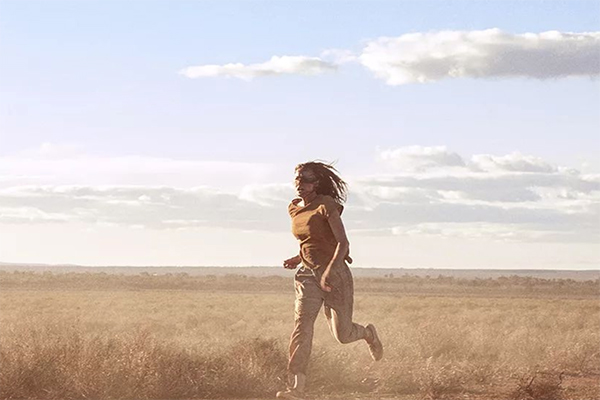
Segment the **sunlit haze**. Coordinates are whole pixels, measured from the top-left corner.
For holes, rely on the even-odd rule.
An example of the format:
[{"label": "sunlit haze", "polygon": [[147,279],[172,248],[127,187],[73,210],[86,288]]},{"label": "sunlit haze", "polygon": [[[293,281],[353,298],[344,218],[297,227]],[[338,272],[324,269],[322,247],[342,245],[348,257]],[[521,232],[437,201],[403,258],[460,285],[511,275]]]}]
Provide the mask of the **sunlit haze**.
[{"label": "sunlit haze", "polygon": [[299,250],[291,231],[287,207],[294,194],[292,182],[295,164],[314,159],[332,161],[349,184],[350,195],[343,215],[356,267],[594,269],[600,266],[600,2],[588,1],[427,1],[363,2],[173,1],[115,2],[95,1],[0,1],[0,262],[97,265],[276,266]]}]

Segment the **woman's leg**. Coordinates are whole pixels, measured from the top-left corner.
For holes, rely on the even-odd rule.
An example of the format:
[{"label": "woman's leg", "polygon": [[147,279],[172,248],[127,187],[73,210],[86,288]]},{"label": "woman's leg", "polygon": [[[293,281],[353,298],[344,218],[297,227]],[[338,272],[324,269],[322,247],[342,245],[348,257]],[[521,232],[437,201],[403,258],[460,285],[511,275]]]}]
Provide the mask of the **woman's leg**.
[{"label": "woman's leg", "polygon": [[[317,317],[323,301],[323,294],[314,277],[301,276],[295,278],[295,290],[296,294],[295,307],[295,324],[293,332],[291,336],[289,351],[290,356],[289,360],[288,369],[293,375],[302,375],[296,378],[296,385],[303,384],[303,376],[306,372],[306,368],[308,363],[312,347],[314,324]],[[305,388],[297,388],[302,391]]]},{"label": "woman's leg", "polygon": [[369,338],[369,333],[365,327],[352,321],[353,313],[353,279],[349,268],[345,264],[337,267],[333,267],[331,271],[330,280],[333,290],[326,296],[324,310],[331,332],[338,342],[343,343],[350,343],[359,340]]}]

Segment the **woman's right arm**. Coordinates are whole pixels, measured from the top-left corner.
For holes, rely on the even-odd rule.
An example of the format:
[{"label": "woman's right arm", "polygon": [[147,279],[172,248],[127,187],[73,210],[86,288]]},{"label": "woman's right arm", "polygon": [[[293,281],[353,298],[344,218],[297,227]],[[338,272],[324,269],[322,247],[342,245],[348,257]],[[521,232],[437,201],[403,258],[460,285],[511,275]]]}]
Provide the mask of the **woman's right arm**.
[{"label": "woman's right arm", "polygon": [[297,268],[300,263],[301,263],[301,259],[300,255],[296,255],[296,256],[290,258],[283,261],[283,264],[284,268],[289,269],[293,269]]}]

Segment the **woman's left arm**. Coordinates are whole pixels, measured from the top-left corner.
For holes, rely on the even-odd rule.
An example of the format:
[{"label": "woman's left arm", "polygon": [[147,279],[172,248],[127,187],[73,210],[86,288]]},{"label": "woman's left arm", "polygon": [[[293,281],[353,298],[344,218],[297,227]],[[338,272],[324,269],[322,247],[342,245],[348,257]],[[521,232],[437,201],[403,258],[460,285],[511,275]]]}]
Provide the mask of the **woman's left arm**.
[{"label": "woman's left arm", "polygon": [[337,243],[337,245],[333,256],[326,268],[322,276],[320,284],[323,290],[329,292],[331,291],[331,287],[327,282],[331,269],[336,265],[338,265],[343,262],[347,255],[349,250],[349,243],[341,217],[339,212],[332,212],[328,217],[328,221]]}]

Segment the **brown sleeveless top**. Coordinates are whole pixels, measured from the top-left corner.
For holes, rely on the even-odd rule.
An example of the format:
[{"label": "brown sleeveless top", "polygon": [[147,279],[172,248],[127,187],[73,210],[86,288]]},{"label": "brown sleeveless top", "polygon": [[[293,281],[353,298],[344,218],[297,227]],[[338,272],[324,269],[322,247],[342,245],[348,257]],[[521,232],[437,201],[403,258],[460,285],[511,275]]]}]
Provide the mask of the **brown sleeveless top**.
[{"label": "brown sleeveless top", "polygon": [[298,205],[301,199],[294,199],[287,208],[292,221],[292,233],[300,241],[300,255],[303,265],[312,269],[317,269],[321,267],[326,267],[331,260],[337,246],[337,242],[328,222],[329,216],[333,213],[341,214],[343,210],[343,206],[336,203],[332,197],[325,195],[318,195],[315,199],[307,205],[303,206]]}]

